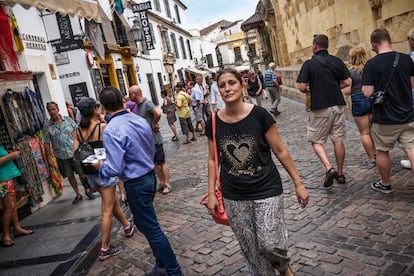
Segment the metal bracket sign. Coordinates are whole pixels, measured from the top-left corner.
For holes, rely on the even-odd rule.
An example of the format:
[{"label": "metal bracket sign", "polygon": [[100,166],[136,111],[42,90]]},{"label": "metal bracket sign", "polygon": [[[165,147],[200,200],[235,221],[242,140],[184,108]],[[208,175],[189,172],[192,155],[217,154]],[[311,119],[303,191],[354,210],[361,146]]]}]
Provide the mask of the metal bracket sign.
[{"label": "metal bracket sign", "polygon": [[143,33],[143,43],[145,43],[146,49],[149,50],[155,49],[154,45],[153,44],[153,39],[147,14],[147,10],[151,9],[151,1],[132,5],[132,10],[137,16],[140,20],[141,25]]}]

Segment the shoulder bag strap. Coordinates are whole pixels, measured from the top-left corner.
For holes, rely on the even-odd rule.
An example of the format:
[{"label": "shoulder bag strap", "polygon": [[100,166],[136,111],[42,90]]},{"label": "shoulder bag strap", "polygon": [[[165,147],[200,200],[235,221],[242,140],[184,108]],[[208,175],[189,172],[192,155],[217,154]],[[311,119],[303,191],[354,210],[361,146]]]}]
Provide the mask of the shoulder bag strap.
[{"label": "shoulder bag strap", "polygon": [[394,73],[397,66],[399,62],[399,54],[400,53],[396,52],[395,57],[393,62],[393,66],[392,71],[389,78],[383,91],[385,95],[388,88]]},{"label": "shoulder bag strap", "polygon": [[98,125],[100,125],[100,123],[97,123],[94,127],[89,135],[86,140],[86,142],[90,142],[89,141],[93,135]]},{"label": "shoulder bag strap", "polygon": [[215,162],[216,178],[217,188],[220,189],[221,189],[219,167],[218,162],[219,164],[218,155],[217,147],[216,134],[216,114],[214,111],[212,114],[212,128],[213,136],[214,154]]},{"label": "shoulder bag strap", "polygon": [[338,81],[342,81],[338,76],[337,71],[331,65],[331,64],[319,55],[317,54],[314,55],[316,61],[320,64],[321,64],[323,68],[327,68],[329,71],[333,73],[335,77]]},{"label": "shoulder bag strap", "polygon": [[80,128],[77,128],[77,133],[81,144],[82,142],[83,144],[84,140],[83,136],[80,129]]}]

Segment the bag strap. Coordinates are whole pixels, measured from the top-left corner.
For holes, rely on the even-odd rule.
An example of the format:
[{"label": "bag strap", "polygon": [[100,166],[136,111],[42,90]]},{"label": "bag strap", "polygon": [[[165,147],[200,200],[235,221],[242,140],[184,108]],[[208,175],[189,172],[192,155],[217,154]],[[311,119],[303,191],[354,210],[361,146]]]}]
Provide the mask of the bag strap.
[{"label": "bag strap", "polygon": [[84,140],[83,136],[79,127],[78,126],[77,131],[79,138],[81,144],[82,142],[83,144]]},{"label": "bag strap", "polygon": [[383,91],[385,95],[388,88],[394,73],[397,66],[399,62],[399,54],[400,53],[396,52],[395,57],[393,62],[393,66],[392,71],[389,78]]},{"label": "bag strap", "polygon": [[98,125],[100,126],[100,123],[97,123],[92,130],[88,137],[87,136],[86,142],[90,142],[89,141],[93,135]]},{"label": "bag strap", "polygon": [[216,178],[217,188],[220,189],[221,187],[219,169],[219,167],[218,162],[219,164],[218,157],[217,145],[216,136],[216,112],[212,112],[212,128],[213,136],[214,154],[215,162]]},{"label": "bag strap", "polygon": [[341,80],[338,75],[337,71],[331,65],[331,63],[330,63],[320,56],[321,55],[315,54],[314,56],[316,61],[320,64],[321,64],[323,68],[327,68],[328,70],[334,74],[335,78],[339,81],[341,81]]}]

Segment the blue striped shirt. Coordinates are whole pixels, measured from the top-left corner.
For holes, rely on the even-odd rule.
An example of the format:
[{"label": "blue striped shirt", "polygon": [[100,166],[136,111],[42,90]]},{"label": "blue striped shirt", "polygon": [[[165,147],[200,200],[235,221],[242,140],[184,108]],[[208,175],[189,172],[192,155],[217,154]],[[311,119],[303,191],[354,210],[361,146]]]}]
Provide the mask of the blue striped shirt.
[{"label": "blue striped shirt", "polygon": [[270,69],[267,69],[265,72],[265,77],[264,79],[267,87],[275,87],[275,84],[277,80],[276,73],[276,72]]}]

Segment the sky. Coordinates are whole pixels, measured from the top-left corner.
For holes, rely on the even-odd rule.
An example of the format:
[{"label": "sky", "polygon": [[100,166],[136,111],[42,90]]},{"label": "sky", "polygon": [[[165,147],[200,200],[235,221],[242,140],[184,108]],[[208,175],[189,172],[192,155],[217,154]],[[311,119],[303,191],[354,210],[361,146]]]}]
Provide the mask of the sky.
[{"label": "sky", "polygon": [[245,20],[254,14],[258,0],[181,0],[187,6],[186,15],[189,28],[201,29],[224,19],[232,22],[238,20]]}]

